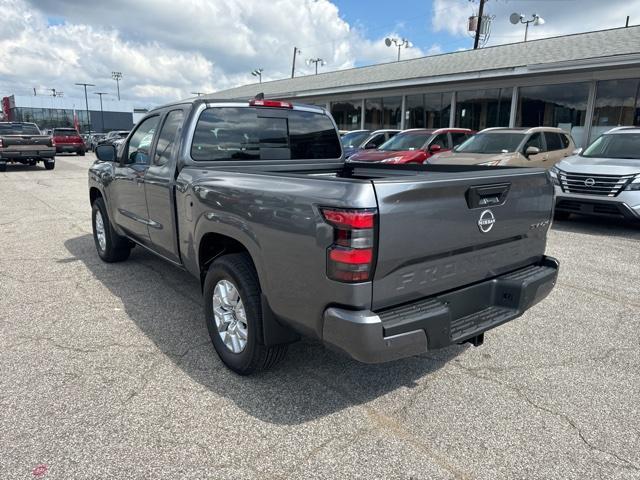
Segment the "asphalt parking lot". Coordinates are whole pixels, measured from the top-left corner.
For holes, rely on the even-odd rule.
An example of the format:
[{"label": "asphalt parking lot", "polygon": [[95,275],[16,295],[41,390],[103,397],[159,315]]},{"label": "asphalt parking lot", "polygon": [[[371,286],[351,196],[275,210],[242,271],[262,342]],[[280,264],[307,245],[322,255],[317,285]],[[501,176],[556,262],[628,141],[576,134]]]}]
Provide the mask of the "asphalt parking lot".
[{"label": "asphalt parking lot", "polygon": [[292,346],[285,361],[270,372],[244,379],[223,368],[210,343],[203,319],[198,281],[137,247],[128,262],[106,266],[97,257],[92,240],[86,169],[94,156],[60,156],[53,172],[39,167],[10,167],[0,178],[0,478],[305,478],[614,479],[640,478],[640,227],[618,223],[575,219],[553,225],[547,251],[562,261],[559,284],[550,297],[519,319],[488,333],[483,347],[459,346],[388,364],[368,366],[350,360],[307,340]]}]

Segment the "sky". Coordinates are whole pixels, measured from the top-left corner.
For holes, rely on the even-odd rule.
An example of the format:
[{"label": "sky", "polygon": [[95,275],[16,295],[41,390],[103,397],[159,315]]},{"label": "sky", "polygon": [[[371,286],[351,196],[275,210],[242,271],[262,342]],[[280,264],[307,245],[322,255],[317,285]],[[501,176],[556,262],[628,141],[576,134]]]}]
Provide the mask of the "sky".
[{"label": "sky", "polygon": [[[0,0],[0,95],[33,95],[33,88],[44,96],[50,88],[64,91],[66,96],[83,96],[76,82],[94,82],[96,91],[111,92],[114,100],[116,88],[111,71],[122,71],[121,97],[141,107],[148,107],[190,96],[192,92],[211,92],[258,81],[249,73],[256,68],[263,68],[263,81],[290,77],[293,46],[300,48],[296,70],[297,76],[314,74],[313,67],[306,64],[308,58],[321,58],[327,63],[318,70],[323,72],[397,60],[397,49],[385,47],[384,37],[407,38],[412,46],[401,50],[402,59],[452,52],[472,48],[474,42],[467,32],[467,19],[478,9],[478,0],[406,0],[394,2],[387,0],[135,0],[94,1],[90,0]],[[631,24],[640,24],[640,0],[487,0],[484,13],[493,17],[491,33],[486,46],[523,41],[524,26],[509,24],[509,14],[516,12],[529,16],[536,13],[545,19],[544,25],[529,28],[529,39],[533,39],[624,26],[627,14],[631,16]]]}]

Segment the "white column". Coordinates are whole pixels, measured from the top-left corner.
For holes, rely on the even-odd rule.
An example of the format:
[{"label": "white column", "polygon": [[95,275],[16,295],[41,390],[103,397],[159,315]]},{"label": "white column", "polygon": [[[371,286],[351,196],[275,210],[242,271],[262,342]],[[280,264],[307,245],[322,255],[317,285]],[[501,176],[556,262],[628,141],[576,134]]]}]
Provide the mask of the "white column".
[{"label": "white column", "polygon": [[402,95],[401,108],[401,118],[400,129],[403,130],[405,129],[406,107],[406,95]]},{"label": "white column", "polygon": [[597,80],[590,81],[587,103],[586,108],[585,118],[584,137],[581,145],[577,145],[575,146],[585,148],[588,146],[591,132],[594,114],[597,86]]},{"label": "white column", "polygon": [[451,105],[450,116],[449,127],[454,129],[455,125],[456,107],[457,97],[456,92],[454,91],[451,96]]},{"label": "white column", "polygon": [[519,87],[515,86],[514,85],[512,93],[510,113],[509,123],[508,127],[512,128],[516,126],[517,112],[519,97]]},{"label": "white column", "polygon": [[365,121],[365,100],[364,97],[361,101],[361,116],[360,129],[364,129]]}]

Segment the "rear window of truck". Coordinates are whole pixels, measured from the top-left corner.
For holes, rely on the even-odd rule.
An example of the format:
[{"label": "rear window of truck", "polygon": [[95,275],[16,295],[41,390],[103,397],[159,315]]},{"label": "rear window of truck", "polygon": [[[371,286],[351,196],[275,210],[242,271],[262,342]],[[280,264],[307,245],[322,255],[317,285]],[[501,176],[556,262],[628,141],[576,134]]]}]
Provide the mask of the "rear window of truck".
[{"label": "rear window of truck", "polygon": [[68,128],[70,129],[54,129],[53,134],[53,136],[79,136],[79,133],[74,129]]},{"label": "rear window of truck", "polygon": [[39,130],[35,125],[31,124],[0,124],[0,135],[39,135],[41,134]]},{"label": "rear window of truck", "polygon": [[196,126],[191,151],[192,158],[197,161],[262,160],[336,159],[341,156],[340,140],[331,119],[327,115],[304,111],[246,107],[213,107],[203,111]]}]

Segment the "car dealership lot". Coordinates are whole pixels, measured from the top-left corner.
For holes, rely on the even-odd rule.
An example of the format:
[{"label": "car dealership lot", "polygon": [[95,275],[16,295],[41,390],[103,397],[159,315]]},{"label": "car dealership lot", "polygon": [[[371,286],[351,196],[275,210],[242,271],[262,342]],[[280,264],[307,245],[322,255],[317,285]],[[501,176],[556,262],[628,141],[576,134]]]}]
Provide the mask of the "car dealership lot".
[{"label": "car dealership lot", "polygon": [[572,220],[554,225],[547,252],[561,260],[560,281],[550,296],[519,319],[488,333],[483,347],[460,346],[384,365],[362,365],[307,340],[292,346],[286,360],[273,370],[255,377],[241,378],[225,368],[215,355],[204,324],[198,281],[137,247],[128,262],[106,266],[97,258],[91,233],[86,170],[93,157],[58,156],[55,170],[17,165],[0,175],[0,296],[0,478],[33,478],[33,468],[46,469],[46,478],[150,477],[161,478],[511,478],[640,478],[640,296],[640,227],[600,220]]}]

